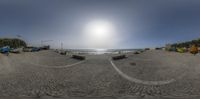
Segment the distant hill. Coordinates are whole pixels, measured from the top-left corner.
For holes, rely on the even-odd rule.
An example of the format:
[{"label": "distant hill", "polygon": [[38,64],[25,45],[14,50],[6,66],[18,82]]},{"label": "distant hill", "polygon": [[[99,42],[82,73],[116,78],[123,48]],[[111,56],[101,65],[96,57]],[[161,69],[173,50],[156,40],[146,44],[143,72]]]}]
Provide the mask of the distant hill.
[{"label": "distant hill", "polygon": [[12,48],[25,47],[26,47],[27,43],[26,45],[26,42],[20,39],[14,38],[0,38],[0,47],[6,46],[10,46]]},{"label": "distant hill", "polygon": [[185,42],[172,44],[173,47],[188,47],[186,48],[192,47],[190,46],[194,44],[199,47],[200,47],[200,38],[195,40],[189,41],[187,41]]}]

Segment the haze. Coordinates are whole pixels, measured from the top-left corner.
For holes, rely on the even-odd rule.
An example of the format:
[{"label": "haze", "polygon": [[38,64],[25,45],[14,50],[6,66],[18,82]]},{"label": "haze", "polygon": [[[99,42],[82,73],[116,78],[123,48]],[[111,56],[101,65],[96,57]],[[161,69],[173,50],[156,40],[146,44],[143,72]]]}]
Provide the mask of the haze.
[{"label": "haze", "polygon": [[[60,48],[62,42],[64,48],[96,48],[100,49],[115,48],[133,48],[156,47],[164,46],[167,43],[172,43],[190,40],[194,39],[200,36],[199,30],[200,20],[200,2],[196,0],[151,0],[147,1],[139,0],[53,0],[42,0],[31,0],[18,1],[8,0],[2,0],[0,3],[0,37],[16,37],[16,35],[21,35],[21,39],[23,39],[28,42],[29,45],[40,45],[42,40],[52,40],[54,41],[44,43],[49,44],[54,48]],[[102,25],[94,25],[87,30],[89,24],[97,21],[106,23]],[[97,34],[89,33],[88,31],[93,32]],[[101,33],[98,32],[99,27]]]}]

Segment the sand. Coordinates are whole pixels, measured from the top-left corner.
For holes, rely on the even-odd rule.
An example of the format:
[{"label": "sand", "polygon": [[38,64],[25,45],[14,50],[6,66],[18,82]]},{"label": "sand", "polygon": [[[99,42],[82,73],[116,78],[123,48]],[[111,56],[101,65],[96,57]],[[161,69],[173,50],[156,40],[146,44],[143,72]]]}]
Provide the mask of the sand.
[{"label": "sand", "polygon": [[[147,51],[143,53],[136,55],[132,53],[127,54],[128,58],[120,60],[115,61],[111,61],[110,59],[112,55],[111,54],[101,55],[86,55],[87,59],[85,61],[81,61],[73,59],[69,56],[64,56],[54,52],[50,50],[50,51],[33,52],[35,53],[28,52],[19,54],[11,54],[7,56],[0,54],[0,96],[4,98],[8,98],[15,97],[25,98],[30,97],[31,99],[35,97],[39,97],[42,99],[50,99],[54,97],[64,98],[79,99],[94,99],[92,98],[101,99],[198,99],[200,94],[200,60],[200,55],[195,56],[188,53],[181,54],[172,52],[160,51]],[[137,64],[135,65],[130,65],[131,61]],[[162,82],[168,82],[166,83],[160,83]]]}]

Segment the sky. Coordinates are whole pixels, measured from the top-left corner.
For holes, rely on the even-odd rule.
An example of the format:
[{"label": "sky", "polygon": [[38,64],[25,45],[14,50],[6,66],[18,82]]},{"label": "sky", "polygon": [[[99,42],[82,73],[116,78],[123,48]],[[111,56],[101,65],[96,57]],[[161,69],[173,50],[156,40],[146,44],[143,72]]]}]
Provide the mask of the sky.
[{"label": "sky", "polygon": [[[119,49],[126,48],[135,48],[158,47],[164,46],[168,43],[173,43],[182,42],[190,40],[200,38],[200,1],[198,0],[0,0],[0,37],[18,37],[15,35],[21,35],[21,39],[25,40],[29,45],[33,45],[37,46],[41,45],[41,41],[52,40],[48,42],[43,42],[43,44],[49,44],[53,48],[61,48],[61,43],[65,49],[84,48],[96,48],[100,49],[119,48]],[[88,32],[87,34],[88,24],[95,23],[104,22],[103,26],[112,27],[112,32],[110,27],[107,32],[106,36],[94,35]],[[94,30],[95,24],[91,26],[90,32]]]}]

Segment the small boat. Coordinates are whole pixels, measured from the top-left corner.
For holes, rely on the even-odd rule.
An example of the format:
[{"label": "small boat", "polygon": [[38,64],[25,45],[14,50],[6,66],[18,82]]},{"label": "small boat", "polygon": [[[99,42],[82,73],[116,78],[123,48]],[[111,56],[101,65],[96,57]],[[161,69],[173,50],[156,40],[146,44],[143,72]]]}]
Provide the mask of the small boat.
[{"label": "small boat", "polygon": [[10,52],[10,47],[9,46],[5,46],[1,48],[0,51],[2,53],[6,53]]}]

